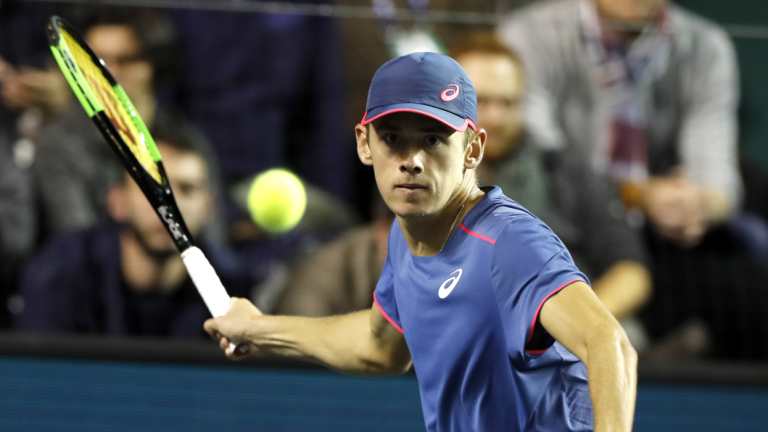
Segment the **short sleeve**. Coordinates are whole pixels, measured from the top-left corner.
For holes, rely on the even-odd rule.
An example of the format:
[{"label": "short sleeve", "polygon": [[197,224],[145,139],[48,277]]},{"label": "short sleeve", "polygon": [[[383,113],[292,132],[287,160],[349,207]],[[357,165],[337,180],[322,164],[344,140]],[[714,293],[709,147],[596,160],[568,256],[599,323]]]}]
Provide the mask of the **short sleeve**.
[{"label": "short sleeve", "polygon": [[382,315],[398,332],[403,333],[402,324],[401,326],[397,305],[394,284],[394,278],[392,265],[388,254],[384,268],[375,288],[373,302],[374,306]]},{"label": "short sleeve", "polygon": [[496,244],[491,272],[493,284],[506,336],[507,347],[510,354],[521,354],[526,350],[533,352],[547,348],[554,342],[550,335],[537,333],[538,315],[544,303],[552,296],[572,283],[580,281],[589,283],[587,277],[576,267],[570,254],[558,237],[541,222],[535,219],[510,224],[503,232]]}]

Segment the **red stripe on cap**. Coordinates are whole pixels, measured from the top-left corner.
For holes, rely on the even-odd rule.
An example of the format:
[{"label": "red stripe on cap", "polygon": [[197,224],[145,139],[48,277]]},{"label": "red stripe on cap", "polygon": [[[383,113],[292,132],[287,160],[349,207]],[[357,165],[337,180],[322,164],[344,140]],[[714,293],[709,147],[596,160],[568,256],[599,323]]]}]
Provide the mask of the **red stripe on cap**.
[{"label": "red stripe on cap", "polygon": [[433,119],[459,132],[464,132],[469,127],[474,130],[477,130],[476,124],[469,119],[464,119],[463,125],[458,128],[441,118],[431,113],[412,108],[396,108],[382,112],[372,118],[367,118],[367,111],[364,115],[360,125],[364,126],[384,116],[400,112],[406,112],[419,114]]},{"label": "red stripe on cap", "polygon": [[373,303],[376,308],[379,312],[399,333],[404,334],[403,330],[387,313],[379,303],[374,292],[373,299]]},{"label": "red stripe on cap", "polygon": [[495,245],[496,241],[496,240],[484,235],[471,230],[468,228],[462,223],[457,226],[469,235],[477,238],[490,244]]}]

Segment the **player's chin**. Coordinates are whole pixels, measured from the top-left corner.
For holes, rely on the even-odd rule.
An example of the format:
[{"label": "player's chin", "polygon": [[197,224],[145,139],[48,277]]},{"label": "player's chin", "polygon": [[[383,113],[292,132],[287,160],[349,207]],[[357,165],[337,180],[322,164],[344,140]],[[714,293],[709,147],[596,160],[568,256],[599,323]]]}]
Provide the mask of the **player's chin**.
[{"label": "player's chin", "polygon": [[400,201],[390,205],[390,208],[395,215],[403,218],[422,217],[431,214],[431,206],[425,202],[420,202]]},{"label": "player's chin", "polygon": [[384,197],[387,205],[394,214],[401,217],[425,216],[431,213],[433,207],[433,197],[428,189],[409,190],[404,188],[394,188],[391,192]]}]

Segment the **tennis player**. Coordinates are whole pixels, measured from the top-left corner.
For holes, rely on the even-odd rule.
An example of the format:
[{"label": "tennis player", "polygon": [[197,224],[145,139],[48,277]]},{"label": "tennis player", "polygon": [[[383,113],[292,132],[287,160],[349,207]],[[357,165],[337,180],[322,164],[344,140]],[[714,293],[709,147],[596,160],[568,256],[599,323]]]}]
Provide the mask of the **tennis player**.
[{"label": "tennis player", "polygon": [[[476,96],[472,83],[454,59],[434,53],[417,53],[393,59],[379,68],[370,85],[366,113],[355,129],[358,155],[363,164],[372,166],[379,190],[396,217],[389,238],[388,258],[376,288],[371,309],[341,316],[314,318],[263,315],[248,300],[234,299],[227,315],[206,321],[205,327],[232,359],[264,353],[313,360],[339,370],[368,373],[405,372],[414,363],[427,431],[631,431],[636,389],[636,355],[619,324],[594,295],[585,276],[576,268],[566,247],[546,225],[495,187],[479,188],[474,172],[482,160],[487,133],[476,124]],[[242,346],[233,352],[226,349],[231,340]]]}]

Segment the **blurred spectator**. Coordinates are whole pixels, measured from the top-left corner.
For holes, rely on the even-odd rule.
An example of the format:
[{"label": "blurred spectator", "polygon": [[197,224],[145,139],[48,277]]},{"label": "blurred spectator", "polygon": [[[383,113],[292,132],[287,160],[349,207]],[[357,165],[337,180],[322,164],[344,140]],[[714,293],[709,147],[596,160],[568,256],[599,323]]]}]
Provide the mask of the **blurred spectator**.
[{"label": "blurred spectator", "polygon": [[[122,176],[119,160],[71,96],[68,95],[69,109],[54,123],[43,129],[40,136],[33,171],[40,199],[44,234],[50,235],[91,226],[107,218],[106,202],[107,188]],[[152,54],[158,51],[156,46],[171,43],[151,37],[163,31],[154,28],[171,25],[158,16],[137,10],[111,9],[95,9],[84,21],[84,38],[89,45],[104,61],[131,98],[139,113],[150,128],[160,117],[168,117],[168,107],[160,107],[155,92],[155,58]]]},{"label": "blurred spectator", "polygon": [[[201,325],[208,312],[190,280],[168,233],[136,184],[125,173],[122,181],[109,189],[109,211],[115,222],[106,222],[85,230],[70,232],[55,239],[37,256],[29,261],[21,284],[24,309],[18,319],[18,328],[33,331],[90,333],[116,335],[187,337],[204,336]],[[209,166],[195,134],[181,124],[156,124],[153,131],[159,146],[178,204],[194,237],[210,222],[212,197]],[[250,278],[227,253],[199,240],[231,295],[247,296],[250,286]]]},{"label": "blurred spectator", "polygon": [[41,127],[65,107],[69,97],[67,86],[52,64],[43,31],[47,15],[54,11],[50,5],[31,5],[16,1],[6,1],[0,9],[0,329],[10,324],[6,299],[15,292],[17,272],[26,256],[30,253],[35,241],[36,227],[35,201],[29,167],[34,157],[34,142]]},{"label": "blurred spectator", "polygon": [[736,112],[738,101],[738,72],[733,46],[722,28],[666,0],[611,1],[607,0],[558,0],[539,2],[503,20],[498,32],[504,41],[520,52],[530,80],[527,98],[531,134],[545,147],[563,150],[565,157],[590,161],[593,169],[615,179],[630,215],[643,214],[646,221],[646,246],[650,253],[655,295],[643,314],[643,322],[651,337],[663,346],[678,347],[678,355],[706,355],[734,359],[768,358],[768,348],[757,342],[768,334],[767,297],[762,287],[768,282],[766,265],[750,256],[742,239],[764,231],[764,225],[737,213],[744,190],[738,164]]},{"label": "blurred spectator", "polygon": [[[354,187],[350,180],[354,154],[352,136],[343,121],[344,80],[340,54],[340,41],[336,21],[328,18],[295,14],[273,14],[179,10],[174,12],[181,47],[178,80],[179,101],[190,118],[199,125],[214,145],[221,163],[225,184],[230,187],[266,169],[278,166],[290,168],[306,181],[320,187],[341,199],[348,200]],[[228,215],[230,220],[244,219],[233,204]]]},{"label": "blurred spectator", "polygon": [[472,33],[450,52],[462,65],[475,86],[478,98],[478,122],[489,132],[483,161],[478,172],[481,183],[500,185],[506,194],[519,202],[547,223],[565,242],[579,266],[592,279],[595,292],[618,319],[626,318],[637,312],[650,296],[650,274],[645,264],[645,257],[641,237],[625,222],[620,198],[607,180],[592,173],[585,162],[574,158],[563,158],[561,153],[544,152],[534,144],[523,121],[522,102],[526,80],[520,60],[515,53],[500,43],[492,33]]},{"label": "blurred spectator", "polygon": [[60,10],[51,5],[31,4],[13,0],[4,2],[0,8],[0,98],[2,102],[0,109],[0,127],[16,132],[18,116],[34,110],[35,121],[41,122],[44,118],[49,118],[65,109],[68,103],[69,91],[64,80],[53,65],[44,32],[46,21],[49,15]]},{"label": "blurred spectator", "polygon": [[34,241],[35,226],[34,207],[34,201],[31,191],[31,185],[26,170],[18,165],[13,155],[11,141],[6,131],[0,130],[0,303],[0,328],[6,327],[9,323],[9,319],[5,305],[7,298],[15,291],[16,274],[21,262],[31,251]]},{"label": "blurred spectator", "polygon": [[50,118],[66,109],[69,101],[68,89],[62,76],[53,66],[45,67],[15,66],[0,57],[0,82],[2,82],[2,100],[6,108],[23,113],[28,110],[34,110],[40,122],[46,118]]},{"label": "blurred spectator", "polygon": [[622,187],[622,196],[629,207],[640,207],[660,235],[682,245],[697,244],[709,227],[727,219],[738,206],[742,188],[738,169],[736,139],[736,111],[738,100],[738,77],[735,53],[730,40],[721,28],[666,0],[554,0],[539,2],[504,20],[499,28],[503,40],[520,52],[528,71],[531,132],[547,148],[569,148],[576,154],[589,160],[597,171],[611,175]]},{"label": "blurred spectator", "polygon": [[377,196],[372,213],[374,218],[370,223],[350,229],[342,234],[335,240],[324,245],[301,258],[291,267],[278,295],[276,305],[269,309],[278,314],[313,316],[323,316],[347,313],[370,307],[375,286],[383,268],[387,251],[387,239],[393,216],[382,200]]}]

